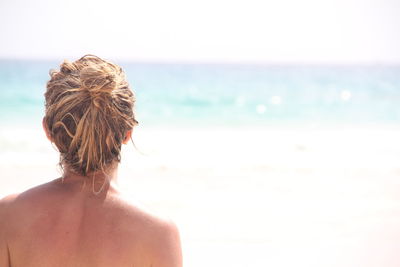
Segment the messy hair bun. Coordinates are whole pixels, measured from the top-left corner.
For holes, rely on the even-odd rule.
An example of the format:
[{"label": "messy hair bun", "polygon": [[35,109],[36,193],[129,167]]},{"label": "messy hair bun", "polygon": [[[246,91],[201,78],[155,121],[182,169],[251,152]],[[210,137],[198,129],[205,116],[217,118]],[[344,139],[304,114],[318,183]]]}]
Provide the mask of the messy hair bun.
[{"label": "messy hair bun", "polygon": [[105,166],[115,161],[120,162],[121,145],[126,136],[127,131],[131,130],[137,123],[133,110],[136,97],[130,89],[123,71],[119,66],[92,55],[87,55],[74,62],[63,61],[58,72],[54,70],[50,72],[51,79],[48,81],[45,96],[45,114],[44,122],[52,140],[60,152],[60,162],[62,166],[66,165],[76,172],[83,175],[100,170],[104,170]]}]

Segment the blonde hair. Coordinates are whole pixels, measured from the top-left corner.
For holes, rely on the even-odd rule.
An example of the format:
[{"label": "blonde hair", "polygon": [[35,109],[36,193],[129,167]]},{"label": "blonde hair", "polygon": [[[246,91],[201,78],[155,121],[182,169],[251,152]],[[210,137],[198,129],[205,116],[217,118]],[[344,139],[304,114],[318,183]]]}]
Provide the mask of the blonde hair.
[{"label": "blonde hair", "polygon": [[135,101],[134,93],[130,89],[124,73],[121,67],[93,55],[87,55],[74,62],[63,61],[59,70],[50,70],[51,79],[47,83],[47,89],[45,93],[45,114],[44,123],[52,141],[60,151],[60,164],[63,168],[66,165],[74,171],[82,175],[97,171],[104,171],[105,166],[115,161],[119,162],[122,142],[126,137],[127,131],[131,130],[137,123],[133,109]]}]

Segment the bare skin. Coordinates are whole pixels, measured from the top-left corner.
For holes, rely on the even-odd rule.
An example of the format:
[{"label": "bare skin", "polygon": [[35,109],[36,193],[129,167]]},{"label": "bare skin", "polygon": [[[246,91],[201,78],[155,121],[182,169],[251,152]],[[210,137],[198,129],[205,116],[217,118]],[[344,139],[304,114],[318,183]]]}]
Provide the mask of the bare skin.
[{"label": "bare skin", "polygon": [[[140,267],[144,266],[161,267],[182,267],[182,259],[179,235],[177,228],[173,223],[159,218],[139,208],[123,198],[114,184],[117,176],[117,165],[107,170],[108,176],[98,173],[93,176],[83,177],[67,169],[63,177],[31,189],[20,194],[12,195],[0,200],[0,266],[5,267],[113,267]],[[97,196],[93,191],[98,191],[104,185],[103,190]]]},{"label": "bare skin", "polygon": [[[83,177],[67,171],[64,179],[57,179],[51,182],[39,186],[17,195],[9,196],[0,201],[0,266],[61,267],[117,266],[121,267],[126,266],[181,267],[181,251],[178,231],[173,223],[160,219],[136,207],[122,198],[112,183],[107,183],[101,193],[97,195],[93,194],[92,185],[88,177]],[[96,190],[102,185],[101,179],[97,179]],[[83,179],[89,180],[84,186]]]}]

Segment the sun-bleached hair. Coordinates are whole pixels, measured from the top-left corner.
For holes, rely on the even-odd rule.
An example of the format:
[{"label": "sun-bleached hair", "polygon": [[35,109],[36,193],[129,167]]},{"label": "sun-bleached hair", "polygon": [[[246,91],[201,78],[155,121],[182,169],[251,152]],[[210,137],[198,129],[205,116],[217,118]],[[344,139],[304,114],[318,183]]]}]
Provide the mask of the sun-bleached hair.
[{"label": "sun-bleached hair", "polygon": [[121,67],[93,55],[87,55],[74,62],[63,61],[59,70],[50,70],[51,79],[47,83],[47,89],[45,93],[45,110],[44,125],[47,129],[51,139],[60,152],[60,166],[69,168],[82,175],[102,170],[109,164],[120,161],[120,154],[122,142],[126,137],[127,131],[131,130],[137,123],[134,111],[135,95],[131,90]]}]

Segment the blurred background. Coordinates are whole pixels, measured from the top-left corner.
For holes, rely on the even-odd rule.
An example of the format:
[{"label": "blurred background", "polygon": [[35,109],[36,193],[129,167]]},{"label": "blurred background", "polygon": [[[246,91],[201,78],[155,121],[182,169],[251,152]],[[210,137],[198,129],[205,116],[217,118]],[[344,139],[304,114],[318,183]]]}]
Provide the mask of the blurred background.
[{"label": "blurred background", "polygon": [[180,228],[186,266],[399,266],[400,224],[400,126],[400,3],[396,0],[309,0],[255,1],[202,0],[97,1],[1,0],[0,8],[0,196],[20,191],[60,176],[57,151],[46,139],[40,126],[44,111],[44,92],[50,69],[57,68],[64,59],[73,61],[86,54],[94,54],[123,66],[137,98],[136,112],[139,122],[133,137],[137,150],[130,144],[123,149],[119,183],[126,194],[155,211],[173,219]]}]

